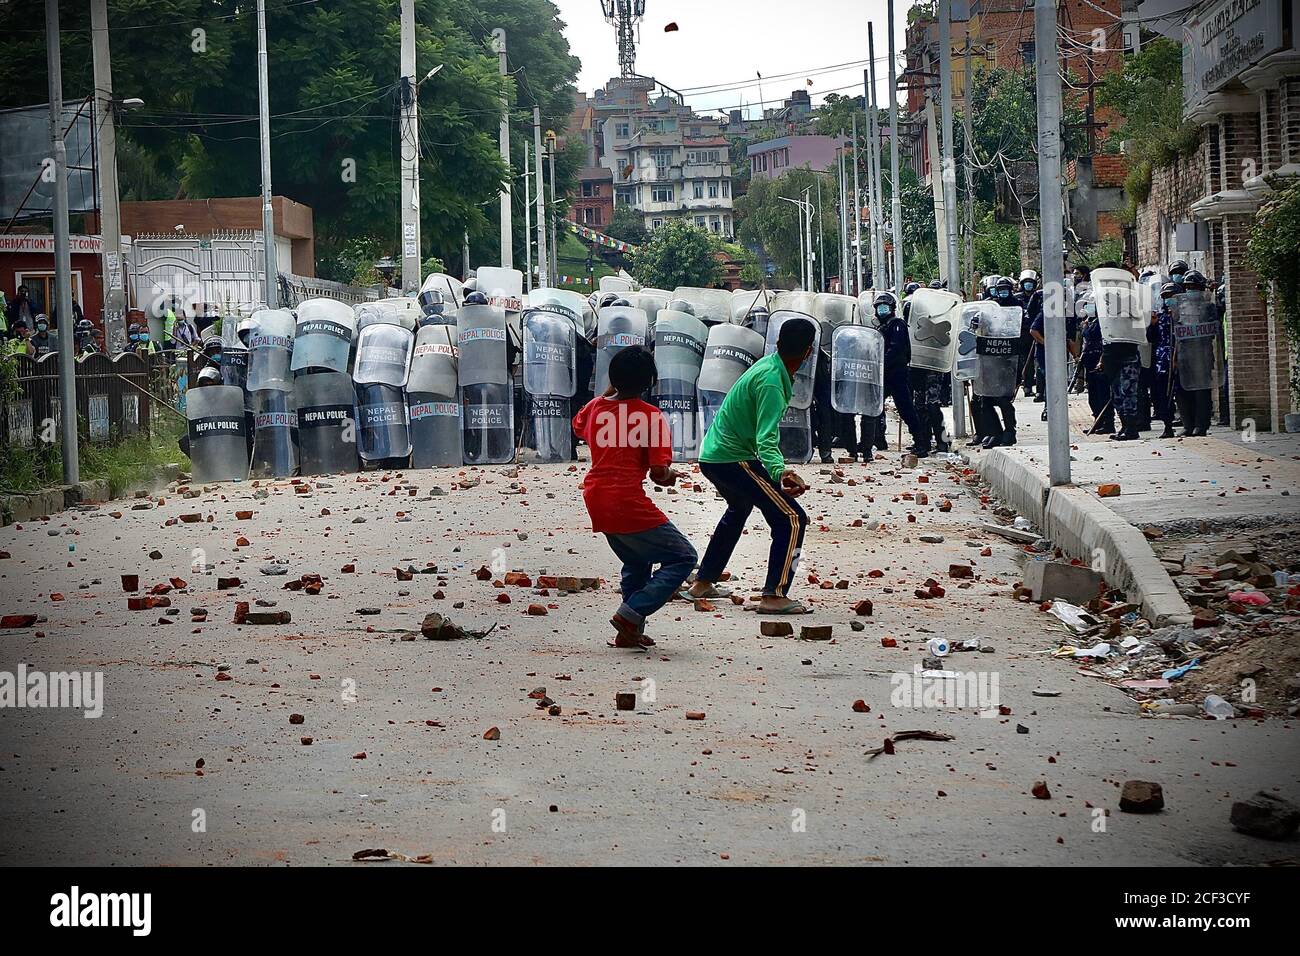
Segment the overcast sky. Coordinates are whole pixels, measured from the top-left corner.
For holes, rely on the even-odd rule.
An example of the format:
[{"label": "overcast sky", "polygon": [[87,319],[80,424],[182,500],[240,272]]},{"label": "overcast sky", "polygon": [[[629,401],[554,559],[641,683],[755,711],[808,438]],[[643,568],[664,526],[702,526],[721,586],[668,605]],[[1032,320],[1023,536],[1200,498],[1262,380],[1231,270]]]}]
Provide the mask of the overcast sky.
[{"label": "overcast sky", "polygon": [[[867,21],[875,20],[878,94],[883,100],[887,86],[886,0],[648,0],[637,49],[637,71],[686,94],[688,104],[699,111],[733,108],[749,103],[756,116],[758,100],[781,101],[796,89],[808,89],[816,104],[830,91],[852,96],[862,92],[862,71],[868,56]],[[604,21],[600,0],[556,0],[572,50],[583,62],[577,86],[588,94],[619,73],[615,29]],[[896,46],[901,55],[909,0],[895,0]],[[827,72],[825,68],[847,63],[855,65]],[[665,33],[664,26],[676,22],[678,31]],[[728,85],[727,90],[705,89]]]}]

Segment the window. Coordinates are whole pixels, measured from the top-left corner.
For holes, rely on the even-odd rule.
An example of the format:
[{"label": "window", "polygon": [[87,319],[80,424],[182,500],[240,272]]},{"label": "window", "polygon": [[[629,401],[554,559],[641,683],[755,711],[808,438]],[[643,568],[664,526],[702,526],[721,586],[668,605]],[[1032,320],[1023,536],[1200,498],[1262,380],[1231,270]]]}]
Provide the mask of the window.
[{"label": "window", "polygon": [[651,227],[652,229],[656,230],[662,227],[664,223],[664,220],[660,218],[656,218],[652,220]]},{"label": "window", "polygon": [[625,122],[616,124],[616,138],[627,139],[630,134],[630,124]]},{"label": "window", "polygon": [[710,221],[710,229],[715,233],[721,233],[721,219],[718,217],[713,217]]},{"label": "window", "polygon": [[672,165],[673,157],[673,150],[670,148],[656,148],[651,150],[651,155],[655,166],[660,169],[668,167]]},{"label": "window", "polygon": [[[43,313],[47,315],[56,307],[56,277],[54,272],[17,272],[15,276],[15,288],[20,285],[28,286],[30,297],[35,314]],[[71,273],[71,289],[74,301],[84,307],[82,291],[81,272],[77,269]]]},{"label": "window", "polygon": [[693,197],[698,200],[703,198],[703,183],[696,181],[693,186]]},{"label": "window", "polygon": [[708,195],[710,199],[717,199],[719,196],[719,184],[716,182],[709,182],[708,187]]},{"label": "window", "polygon": [[589,181],[584,181],[582,184],[582,198],[592,198],[596,196],[596,188],[595,184]]},{"label": "window", "polygon": [[695,227],[704,228],[706,227],[706,218],[702,216],[697,216],[694,220]]},{"label": "window", "polygon": [[670,186],[655,186],[652,191],[652,198],[655,203],[670,203],[674,201],[674,189]]},{"label": "window", "polygon": [[730,197],[730,180],[723,180],[721,183],[721,188],[722,196],[726,198]]}]

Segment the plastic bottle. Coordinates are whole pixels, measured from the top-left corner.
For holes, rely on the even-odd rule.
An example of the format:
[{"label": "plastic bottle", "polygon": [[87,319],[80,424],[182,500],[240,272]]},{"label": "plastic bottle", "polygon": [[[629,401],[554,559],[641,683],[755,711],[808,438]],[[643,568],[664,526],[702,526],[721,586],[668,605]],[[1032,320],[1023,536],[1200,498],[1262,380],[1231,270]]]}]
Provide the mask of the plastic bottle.
[{"label": "plastic bottle", "polygon": [[1205,697],[1204,710],[1207,715],[1217,719],[1229,719],[1235,716],[1234,706],[1220,696],[1212,694]]}]

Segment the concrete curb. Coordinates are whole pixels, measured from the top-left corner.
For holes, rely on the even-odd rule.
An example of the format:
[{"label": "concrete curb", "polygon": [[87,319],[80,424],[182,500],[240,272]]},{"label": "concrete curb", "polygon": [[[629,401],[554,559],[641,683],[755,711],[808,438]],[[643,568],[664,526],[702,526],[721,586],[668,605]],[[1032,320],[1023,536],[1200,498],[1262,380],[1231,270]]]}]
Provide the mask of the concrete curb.
[{"label": "concrete curb", "polygon": [[1098,565],[1109,584],[1125,591],[1130,600],[1141,605],[1143,615],[1158,627],[1173,624],[1189,624],[1193,614],[1142,533],[1088,492],[1073,486],[1051,488],[1046,477],[1023,461],[999,448],[977,456],[963,452],[963,456],[1006,504],[1035,523],[1052,542],[1073,558]]},{"label": "concrete curb", "polygon": [[[84,503],[110,501],[113,497],[109,483],[106,479],[95,479],[67,486],[58,486],[28,495],[20,495],[0,497],[0,526],[49,516]],[[153,478],[124,490],[118,497],[129,497],[139,490],[148,490],[176,480],[180,472],[180,465],[172,463],[163,466]]]}]

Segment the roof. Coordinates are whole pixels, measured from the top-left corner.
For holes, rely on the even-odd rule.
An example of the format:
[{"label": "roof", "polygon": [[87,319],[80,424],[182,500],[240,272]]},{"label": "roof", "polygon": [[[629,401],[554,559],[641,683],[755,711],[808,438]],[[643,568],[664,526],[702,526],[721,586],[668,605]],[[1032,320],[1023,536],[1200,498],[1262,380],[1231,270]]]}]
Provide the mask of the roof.
[{"label": "roof", "polygon": [[612,180],[613,176],[612,172],[609,168],[600,166],[582,168],[578,177],[580,181],[605,180]]}]

